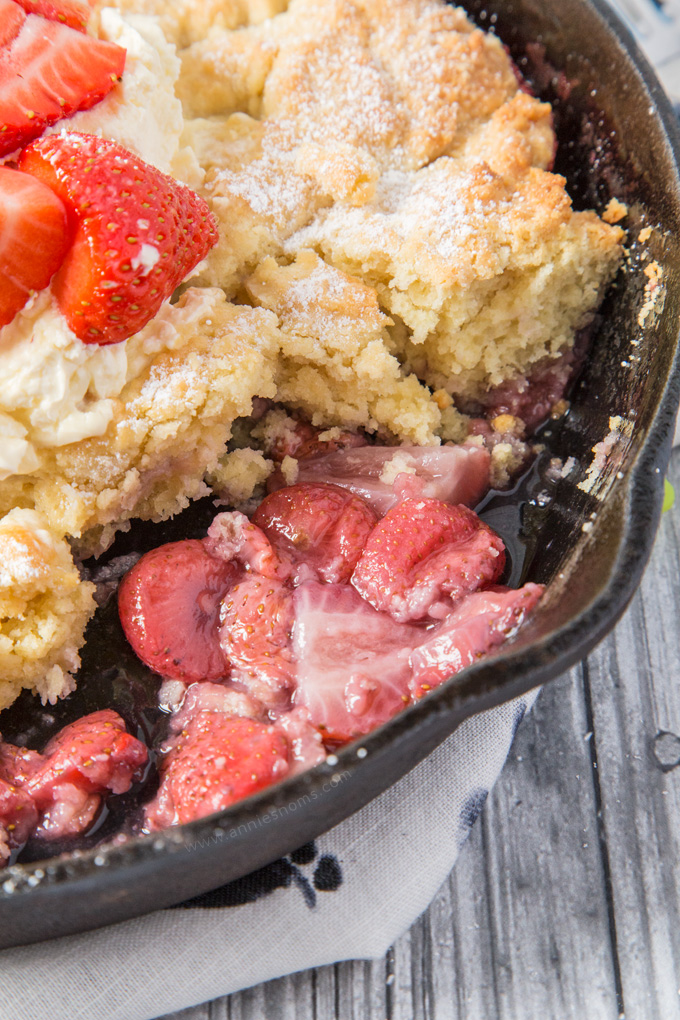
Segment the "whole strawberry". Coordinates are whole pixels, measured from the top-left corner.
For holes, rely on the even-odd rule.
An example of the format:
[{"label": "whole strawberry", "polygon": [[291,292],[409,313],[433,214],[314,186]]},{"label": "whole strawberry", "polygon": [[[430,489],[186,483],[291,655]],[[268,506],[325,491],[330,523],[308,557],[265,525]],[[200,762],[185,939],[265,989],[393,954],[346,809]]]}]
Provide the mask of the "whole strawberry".
[{"label": "whole strawberry", "polygon": [[18,167],[46,183],[65,204],[74,235],[73,243],[52,285],[57,302],[71,329],[83,342],[105,344],[120,342],[142,329],[164,302],[217,241],[216,223],[206,203],[194,192],[115,143],[93,136],[72,132],[41,138],[23,151]]}]

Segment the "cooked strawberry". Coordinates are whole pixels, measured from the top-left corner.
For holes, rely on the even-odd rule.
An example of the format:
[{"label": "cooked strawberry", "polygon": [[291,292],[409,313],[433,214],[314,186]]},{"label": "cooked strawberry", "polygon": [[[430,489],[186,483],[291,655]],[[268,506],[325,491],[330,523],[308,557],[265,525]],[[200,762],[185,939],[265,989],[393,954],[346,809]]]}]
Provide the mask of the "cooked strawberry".
[{"label": "cooked strawberry", "polygon": [[11,784],[21,785],[25,784],[43,763],[43,756],[36,751],[0,741],[0,778]]},{"label": "cooked strawberry", "polygon": [[543,591],[543,585],[529,583],[517,591],[499,586],[465,596],[445,620],[432,629],[427,640],[414,650],[411,656],[413,676],[409,686],[415,698],[419,698],[429,690],[478,660],[513,635],[531,609],[535,606]]},{"label": "cooked strawberry", "polygon": [[128,791],[135,777],[139,777],[148,757],[146,747],[128,732],[121,717],[111,709],[104,709],[85,716],[66,726],[50,740],[42,753],[43,762],[27,780],[26,787],[38,807],[43,809],[54,801],[54,788],[63,783],[71,783],[90,793],[101,793],[107,790],[118,794]]},{"label": "cooked strawberry", "polygon": [[[29,14],[21,24],[19,31],[4,47],[0,61],[0,156],[10,153],[41,135],[45,128],[80,110],[89,109],[105,97],[121,77],[125,64],[125,50],[115,44],[93,38],[60,23]],[[17,15],[11,11],[12,24],[16,22]]]},{"label": "cooked strawberry", "polygon": [[9,323],[28,300],[32,291],[38,291],[46,286],[63,261],[70,242],[66,213],[63,203],[44,184],[27,174],[0,166],[0,326]]},{"label": "cooked strawberry", "polygon": [[290,564],[282,559],[274,549],[266,535],[243,514],[237,511],[218,514],[210,526],[205,543],[207,550],[215,557],[240,564],[248,570],[272,579],[284,579],[290,574]]},{"label": "cooked strawberry", "polygon": [[101,804],[102,795],[107,791],[119,794],[127,791],[135,779],[140,778],[148,757],[147,749],[141,742],[126,731],[124,722],[114,711],[107,709],[87,715],[66,726],[48,743],[41,756],[42,762],[27,779],[22,788],[29,794],[40,814],[40,823],[35,835],[51,838],[77,835],[85,830],[95,818]]},{"label": "cooked strawberry", "polygon": [[277,549],[294,564],[303,564],[321,579],[330,583],[338,583],[349,579],[370,534],[378,519],[376,514],[363,500],[336,486],[323,484],[305,484],[286,487],[267,496],[253,515],[253,523],[262,529]]},{"label": "cooked strawberry", "polygon": [[139,331],[155,315],[161,305],[217,241],[216,223],[204,200],[188,188],[111,141],[73,132],[42,138],[24,150],[18,165],[50,186],[63,201],[74,229],[74,241],[52,285],[60,308],[73,332],[83,341],[104,344],[119,342]]},{"label": "cooked strawberry", "polygon": [[291,632],[293,617],[292,590],[279,581],[252,574],[245,577],[229,591],[222,603],[220,614],[220,644],[236,678],[245,684],[249,692],[269,707],[285,705],[292,682],[293,672],[291,645]]},{"label": "cooked strawberry", "polygon": [[359,448],[349,448],[322,456],[316,456],[298,461],[297,483],[326,482],[341,486],[362,498],[382,515],[406,497],[436,498],[445,502],[475,506],[489,488],[490,455],[487,450],[474,444],[462,444],[455,446],[425,447],[404,446],[400,447],[366,446]]},{"label": "cooked strawberry", "polygon": [[175,708],[171,725],[171,732],[179,733],[187,719],[199,712],[214,712],[233,717],[240,717],[262,721],[266,717],[262,704],[241,691],[223,683],[200,682],[188,685],[185,689],[185,694],[179,706]]},{"label": "cooked strawberry", "polygon": [[30,836],[38,823],[38,812],[29,794],[20,787],[0,778],[0,866],[5,863],[11,849],[21,846]]},{"label": "cooked strawberry", "polygon": [[19,847],[31,836],[39,821],[38,811],[29,793],[22,788],[26,781],[39,767],[43,760],[41,755],[34,751],[0,741],[0,866],[9,855],[10,850]]},{"label": "cooked strawberry", "polygon": [[267,444],[267,454],[276,461],[281,461],[287,456],[301,459],[347,449],[366,446],[367,439],[361,434],[335,428],[330,429],[314,427],[310,423],[287,418],[280,430],[275,430]]},{"label": "cooked strawberry", "polygon": [[46,19],[61,23],[82,32],[86,30],[91,12],[91,4],[84,0],[16,0],[26,13],[38,15]]},{"label": "cooked strawberry", "polygon": [[496,580],[502,572],[505,561],[503,541],[470,510],[462,506],[451,506],[437,500],[408,499],[389,511],[372,531],[352,577],[352,583],[359,593],[377,609],[390,613],[395,620],[402,621],[443,617],[449,612],[453,601]]},{"label": "cooked strawberry", "polygon": [[220,647],[218,636],[219,608],[222,599],[239,577],[240,570],[235,564],[211,556],[202,541],[194,539],[165,544],[145,554],[124,577],[119,588],[118,601],[120,619],[126,636],[138,657],[150,668],[164,676],[189,682],[220,679],[228,674],[229,668]]},{"label": "cooked strawberry", "polygon": [[291,774],[295,774],[313,766],[325,760],[326,754],[320,731],[311,724],[308,711],[303,707],[297,707],[280,715],[274,724],[276,728],[285,734],[290,746]]},{"label": "cooked strawberry", "polygon": [[422,638],[422,631],[412,626],[396,623],[388,615],[378,612],[362,599],[351,586],[307,582],[298,587],[294,594],[295,618],[293,629],[293,652],[296,662],[297,687],[294,694],[294,705],[306,707],[312,723],[320,728],[326,738],[343,741],[368,732],[384,722],[410,702],[408,684],[411,674],[409,659],[411,650]]},{"label": "cooked strawberry", "polygon": [[85,830],[95,818],[105,792],[123,793],[139,778],[148,759],[147,747],[126,731],[124,721],[113,710],[103,710],[88,715],[65,727],[49,742],[42,754],[6,743],[0,743],[0,831],[5,830],[9,847],[18,846],[32,835],[51,838],[77,835]]},{"label": "cooked strawberry", "polygon": [[11,0],[0,0],[0,48],[6,47],[18,35],[21,28],[26,19],[25,13],[18,4]]},{"label": "cooked strawberry", "polygon": [[155,799],[146,807],[145,826],[151,831],[173,824],[189,822],[221,810],[282,778],[290,769],[288,758],[289,749],[287,740],[274,726],[217,712],[198,711],[194,714],[179,712],[173,723],[173,733],[159,765],[161,784]]}]

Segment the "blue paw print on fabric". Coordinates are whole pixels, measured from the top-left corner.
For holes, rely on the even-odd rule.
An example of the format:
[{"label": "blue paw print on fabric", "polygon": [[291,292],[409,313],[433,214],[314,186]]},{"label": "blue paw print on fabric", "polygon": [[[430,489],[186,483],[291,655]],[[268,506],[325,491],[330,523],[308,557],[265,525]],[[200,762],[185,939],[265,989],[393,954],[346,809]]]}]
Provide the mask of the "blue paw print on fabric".
[{"label": "blue paw print on fabric", "polygon": [[514,740],[518,729],[526,713],[526,705],[524,702],[520,702],[516,707],[515,711],[515,715],[513,720],[512,737],[511,739]]},{"label": "blue paw print on fabric", "polygon": [[[342,869],[336,857],[331,854],[318,855],[315,843],[310,842],[295,850],[291,854],[248,875],[227,884],[216,890],[197,896],[169,909],[231,907],[251,903],[282,888],[295,887],[300,891],[307,906],[312,910],[317,904],[317,892],[332,892],[337,890],[343,882]],[[302,869],[315,864],[312,876],[308,876]]]},{"label": "blue paw print on fabric", "polygon": [[467,836],[482,810],[488,795],[488,790],[483,788],[478,788],[471,793],[462,806],[460,814],[460,823],[463,830],[463,839]]}]

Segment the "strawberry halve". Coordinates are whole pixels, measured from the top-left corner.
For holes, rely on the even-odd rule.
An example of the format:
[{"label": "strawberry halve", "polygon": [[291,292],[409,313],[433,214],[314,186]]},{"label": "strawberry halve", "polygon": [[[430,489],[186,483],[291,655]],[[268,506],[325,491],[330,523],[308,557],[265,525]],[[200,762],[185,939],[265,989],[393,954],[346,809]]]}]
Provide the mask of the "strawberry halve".
[{"label": "strawberry halve", "polygon": [[4,167],[0,167],[0,327],[8,324],[29,300],[31,293],[45,288],[62,263],[70,244],[70,235],[65,207],[50,188],[29,175]]}]

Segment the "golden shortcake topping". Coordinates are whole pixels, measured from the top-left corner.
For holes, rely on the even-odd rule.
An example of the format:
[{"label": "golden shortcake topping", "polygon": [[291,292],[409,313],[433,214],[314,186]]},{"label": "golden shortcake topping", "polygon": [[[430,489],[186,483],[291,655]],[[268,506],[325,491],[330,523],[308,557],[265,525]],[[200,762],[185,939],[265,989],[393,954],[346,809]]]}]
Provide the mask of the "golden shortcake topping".
[{"label": "golden shortcake topping", "polygon": [[[116,0],[95,7],[88,31],[125,68],[95,104],[85,99],[67,121],[51,119],[38,145],[44,166],[22,153],[19,166],[71,196],[67,182],[51,180],[61,145],[117,142],[132,159],[191,187],[196,206],[218,225],[217,243],[186,265],[179,246],[172,286],[160,296],[150,283],[171,261],[163,214],[152,230],[148,203],[141,202],[123,242],[140,249],[118,268],[158,301],[151,310],[114,294],[121,307],[107,318],[108,336],[78,328],[91,303],[79,292],[74,312],[56,281],[30,297],[0,330],[0,435],[0,558],[7,576],[0,580],[0,708],[27,685],[49,698],[68,692],[93,602],[90,585],[80,581],[66,538],[81,556],[106,547],[131,518],[164,520],[214,488],[222,497],[245,504],[275,468],[267,450],[236,448],[248,442],[242,422],[270,401],[319,428],[361,431],[388,444],[480,443],[465,411],[477,416],[496,387],[526,389],[533,374],[568,358],[578,331],[588,325],[621,260],[623,230],[590,212],[574,212],[562,178],[550,172],[556,150],[551,108],[528,92],[501,41],[477,28],[461,9],[437,0]],[[507,484],[525,456],[520,419],[507,414],[506,430],[497,427],[489,458],[496,483]],[[290,455],[281,460],[282,477],[294,481],[298,462]],[[190,238],[198,214],[193,212],[177,233]],[[100,296],[118,284],[104,274]],[[117,212],[105,226],[114,237]],[[125,310],[136,326],[126,333]]]}]

